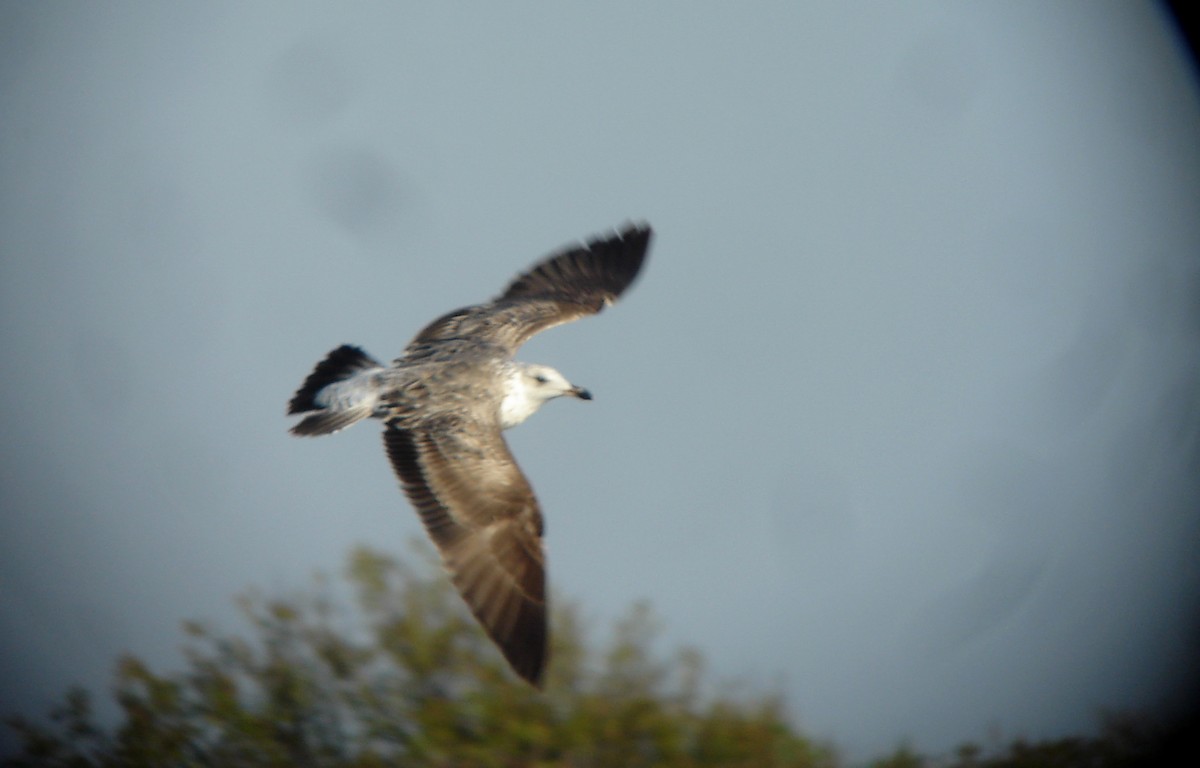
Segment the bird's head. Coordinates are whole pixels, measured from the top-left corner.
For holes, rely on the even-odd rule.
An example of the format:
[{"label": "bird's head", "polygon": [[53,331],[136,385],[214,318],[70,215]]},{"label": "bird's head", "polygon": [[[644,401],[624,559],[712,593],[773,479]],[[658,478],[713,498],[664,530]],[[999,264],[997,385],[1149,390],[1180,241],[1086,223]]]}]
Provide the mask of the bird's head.
[{"label": "bird's head", "polygon": [[582,400],[591,400],[592,396],[586,389],[572,384],[557,370],[549,366],[532,364],[523,364],[521,373],[523,385],[531,398],[543,402],[562,396],[572,396]]},{"label": "bird's head", "polygon": [[523,422],[549,400],[566,395],[572,396],[582,400],[591,400],[591,395],[587,390],[572,384],[558,371],[548,366],[520,363],[516,363],[508,383],[506,393],[501,403],[499,416],[501,427],[507,429]]}]

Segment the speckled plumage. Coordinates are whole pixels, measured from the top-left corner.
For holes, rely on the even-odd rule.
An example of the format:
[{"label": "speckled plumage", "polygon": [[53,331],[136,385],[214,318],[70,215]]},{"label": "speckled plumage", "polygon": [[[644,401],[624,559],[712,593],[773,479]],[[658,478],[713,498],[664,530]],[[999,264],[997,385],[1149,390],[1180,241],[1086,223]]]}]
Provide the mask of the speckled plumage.
[{"label": "speckled plumage", "polygon": [[520,424],[549,399],[567,395],[590,400],[589,392],[573,385],[551,367],[518,362],[512,358],[521,345],[538,332],[598,312],[615,301],[638,276],[651,239],[650,227],[632,224],[613,234],[559,251],[516,278],[492,301],[447,313],[422,329],[393,364],[386,367],[355,346],[335,348],[313,371],[289,403],[288,413],[306,416],[290,431],[299,436],[327,435],[370,417],[385,421],[385,449],[401,485],[422,520],[460,594],[516,672],[535,686],[540,685],[547,649],[545,570],[542,514],[532,489],[510,452],[501,430]]}]

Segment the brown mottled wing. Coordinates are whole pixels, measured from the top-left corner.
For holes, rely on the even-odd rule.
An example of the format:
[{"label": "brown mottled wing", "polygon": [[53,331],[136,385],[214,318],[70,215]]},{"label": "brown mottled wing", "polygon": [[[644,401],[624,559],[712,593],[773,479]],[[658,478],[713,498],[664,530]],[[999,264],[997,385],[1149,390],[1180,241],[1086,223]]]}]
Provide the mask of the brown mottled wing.
[{"label": "brown mottled wing", "polygon": [[435,320],[420,332],[409,346],[410,353],[429,343],[464,338],[478,339],[506,348],[510,354],[536,333],[598,312],[615,301],[633,282],[640,270],[653,233],[647,225],[631,225],[608,237],[594,239],[585,244],[567,248],[547,258],[513,280],[502,294],[490,303],[457,310]]},{"label": "brown mottled wing", "polygon": [[522,677],[538,687],[546,660],[547,622],[541,514],[530,485],[521,472],[497,428],[453,418],[415,430],[403,429],[397,421],[390,422],[384,434],[387,453],[404,489],[438,549],[458,591],[513,668]]}]

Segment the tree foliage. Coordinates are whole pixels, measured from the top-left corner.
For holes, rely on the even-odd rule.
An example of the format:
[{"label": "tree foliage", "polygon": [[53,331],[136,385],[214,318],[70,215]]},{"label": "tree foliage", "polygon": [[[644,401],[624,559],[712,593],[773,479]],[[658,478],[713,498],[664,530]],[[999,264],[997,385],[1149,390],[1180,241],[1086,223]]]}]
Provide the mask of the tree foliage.
[{"label": "tree foliage", "polygon": [[1017,738],[989,753],[975,743],[967,742],[960,746],[952,758],[924,758],[907,745],[902,745],[889,757],[873,761],[869,768],[1014,768],[1142,768],[1146,766],[1200,766],[1200,738],[1194,723],[1184,719],[1155,717],[1147,714],[1109,713],[1101,717],[1099,733],[1094,736],[1072,736],[1036,741]]},{"label": "tree foliage", "polygon": [[[319,767],[452,766],[567,768],[741,766],[759,768],[833,768],[838,762],[832,749],[802,736],[790,726],[780,698],[713,694],[699,653],[685,648],[665,657],[655,652],[656,623],[646,604],[637,604],[616,623],[610,640],[596,648],[587,641],[577,609],[569,605],[555,608],[552,656],[544,693],[518,681],[466,611],[445,578],[435,574],[428,549],[405,562],[363,549],[352,553],[344,580],[320,580],[316,590],[281,599],[252,594],[238,600],[249,625],[248,637],[221,635],[201,623],[185,622],[185,665],[181,672],[159,673],[134,656],[123,657],[116,665],[113,693],[121,716],[110,728],[97,724],[89,693],[74,688],[43,718],[9,717],[7,722],[21,740],[21,752],[1,762],[9,768],[52,766],[63,768],[241,766]],[[868,765],[874,768],[1116,768],[1125,766],[1198,764],[1197,729],[1126,714],[1104,717],[1099,735],[1032,742],[1018,739],[989,751],[967,742],[952,756],[926,757],[907,744]],[[1184,753],[1184,762],[1163,756]]]},{"label": "tree foliage", "polygon": [[[706,694],[701,656],[686,648],[664,659],[652,652],[656,628],[648,607],[639,604],[617,623],[610,643],[595,652],[585,641],[576,609],[570,606],[555,610],[553,655],[545,692],[535,691],[513,676],[445,582],[428,570],[366,550],[353,552],[345,581],[323,581],[317,591],[279,600],[253,594],[239,601],[252,630],[249,638],[220,635],[200,623],[187,622],[186,668],[178,673],[158,673],[133,656],[117,663],[114,692],[122,717],[111,730],[95,724],[88,693],[73,689],[43,723],[19,717],[8,719],[22,741],[22,752],[6,761],[7,766],[357,766],[575,766],[593,768],[651,766],[790,766],[812,768],[834,765],[832,752],[794,732],[777,697],[743,698]],[[338,601],[334,596],[348,586],[354,598]]]}]

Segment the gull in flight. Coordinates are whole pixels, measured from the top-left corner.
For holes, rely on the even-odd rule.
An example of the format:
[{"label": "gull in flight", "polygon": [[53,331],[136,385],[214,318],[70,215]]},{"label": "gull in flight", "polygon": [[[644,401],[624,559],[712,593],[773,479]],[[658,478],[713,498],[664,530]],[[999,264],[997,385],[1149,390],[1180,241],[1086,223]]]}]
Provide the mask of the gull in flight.
[{"label": "gull in flight", "polygon": [[515,361],[514,355],[524,342],[543,330],[594,314],[613,303],[637,277],[652,237],[649,225],[629,225],[619,231],[558,251],[515,278],[499,296],[487,303],[461,308],[432,321],[409,343],[402,356],[386,367],[355,346],[339,346],[317,365],[288,404],[288,413],[305,416],[290,432],[298,437],[331,434],[369,417],[383,420],[385,451],[405,493],[417,511],[459,593],[517,674],[539,688],[547,656],[547,603],[542,515],[531,485],[518,466],[501,432],[523,422],[547,401],[564,395],[590,401],[591,395],[552,367]]}]

